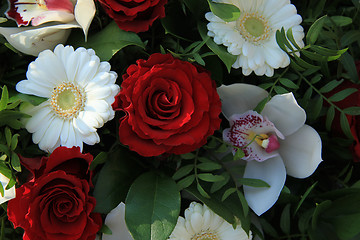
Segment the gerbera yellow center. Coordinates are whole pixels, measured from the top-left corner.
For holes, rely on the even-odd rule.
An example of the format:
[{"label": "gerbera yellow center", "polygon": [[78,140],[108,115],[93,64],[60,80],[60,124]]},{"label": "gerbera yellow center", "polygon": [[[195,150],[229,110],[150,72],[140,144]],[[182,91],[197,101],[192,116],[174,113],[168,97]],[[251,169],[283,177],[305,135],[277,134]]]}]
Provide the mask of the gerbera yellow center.
[{"label": "gerbera yellow center", "polygon": [[192,237],[191,240],[220,240],[220,239],[215,233],[209,232],[201,232],[203,233],[199,233]]},{"label": "gerbera yellow center", "polygon": [[68,119],[76,117],[83,108],[85,103],[85,95],[81,88],[72,83],[65,82],[53,89],[50,100],[50,104],[54,112],[61,118]]},{"label": "gerbera yellow center", "polygon": [[269,38],[270,32],[270,28],[267,20],[262,16],[256,13],[245,13],[238,21],[238,28],[242,36],[248,41],[256,44],[263,40],[265,40]]}]

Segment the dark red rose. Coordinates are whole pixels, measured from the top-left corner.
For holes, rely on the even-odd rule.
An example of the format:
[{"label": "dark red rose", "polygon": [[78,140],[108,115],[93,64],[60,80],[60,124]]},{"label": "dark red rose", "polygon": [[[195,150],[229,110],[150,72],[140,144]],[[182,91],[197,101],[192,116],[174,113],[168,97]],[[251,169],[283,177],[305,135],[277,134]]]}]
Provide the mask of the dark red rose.
[{"label": "dark red rose", "polygon": [[115,20],[120,29],[128,31],[132,31],[137,33],[147,31],[156,19],[159,19],[165,17],[165,10],[164,6],[167,2],[167,0],[98,0],[108,15]]},{"label": "dark red rose", "polygon": [[102,224],[102,220],[100,214],[92,213],[96,203],[95,197],[89,196],[91,178],[89,166],[93,158],[90,154],[81,154],[79,147],[68,148],[64,147],[59,147],[53,151],[49,158],[45,157],[38,161],[27,158],[21,158],[22,162],[33,174],[33,178],[28,182],[16,189],[16,197],[8,202],[8,214],[9,220],[13,222],[15,228],[20,227],[24,229],[23,240],[91,240],[95,239],[96,235]]},{"label": "dark red rose", "polygon": [[119,134],[121,143],[128,145],[130,149],[144,156],[156,156],[165,153],[183,154],[194,150],[205,144],[207,137],[213,134],[215,130],[219,128],[221,121],[219,117],[221,110],[221,103],[217,93],[215,83],[208,72],[187,62],[176,59],[170,54],[165,55],[157,53],[150,56],[148,60],[138,60],[136,64],[129,66],[127,73],[123,75],[123,81],[120,92],[116,97],[112,108],[124,111],[126,115],[120,120]]},{"label": "dark red rose", "polygon": [[[360,107],[360,85],[353,83],[349,81],[345,81],[332,91],[325,95],[329,97],[342,90],[349,88],[355,88],[359,90],[352,94],[343,100],[335,103],[339,108],[343,109],[355,106]],[[353,152],[354,162],[360,162],[360,115],[347,115],[347,117],[354,140],[353,144],[351,146],[351,151]],[[343,137],[344,135],[341,129],[338,111],[335,116],[335,120],[333,121],[332,130],[337,136]],[[357,66],[358,74],[360,71],[360,61],[358,61]],[[360,78],[360,73],[359,76]]]}]

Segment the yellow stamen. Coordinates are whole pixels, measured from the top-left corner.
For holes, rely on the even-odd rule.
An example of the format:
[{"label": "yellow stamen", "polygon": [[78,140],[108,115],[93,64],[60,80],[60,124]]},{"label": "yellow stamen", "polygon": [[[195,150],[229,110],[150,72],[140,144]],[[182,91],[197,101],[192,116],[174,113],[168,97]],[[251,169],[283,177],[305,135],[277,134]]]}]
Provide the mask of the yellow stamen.
[{"label": "yellow stamen", "polygon": [[270,35],[271,30],[269,26],[268,22],[263,16],[256,13],[245,13],[243,17],[239,18],[240,19],[236,22],[238,23],[238,28],[241,34],[246,40],[255,44],[257,44],[261,41],[268,39]]}]

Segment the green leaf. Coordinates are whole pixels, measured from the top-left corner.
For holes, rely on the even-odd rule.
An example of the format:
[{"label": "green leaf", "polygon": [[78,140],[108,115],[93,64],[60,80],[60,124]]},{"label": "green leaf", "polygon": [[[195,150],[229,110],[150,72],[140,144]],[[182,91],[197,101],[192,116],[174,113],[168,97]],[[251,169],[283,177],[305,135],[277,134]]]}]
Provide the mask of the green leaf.
[{"label": "green leaf", "polygon": [[326,24],[331,26],[332,25],[335,23],[336,26],[343,27],[352,24],[352,18],[344,16],[332,16],[328,18],[325,21]]},{"label": "green leaf", "polygon": [[202,174],[198,174],[197,177],[202,180],[208,182],[214,182],[223,181],[224,179],[224,177],[220,175],[216,175],[209,173],[200,173]]},{"label": "green leaf", "polygon": [[104,213],[108,213],[113,209],[121,202],[125,200],[128,190],[132,183],[135,179],[142,171],[142,169],[137,162],[138,157],[132,154],[128,149],[118,148],[108,153],[106,161],[104,165],[101,169],[98,176],[95,187],[94,191],[94,195],[97,201],[94,212]]},{"label": "green leaf", "polygon": [[360,30],[351,30],[344,33],[340,40],[341,44],[341,47],[345,47],[350,45],[355,42],[359,41],[360,37]]},{"label": "green leaf", "polygon": [[226,190],[222,196],[221,201],[225,201],[229,196],[237,191],[237,188],[230,188]]},{"label": "green leaf", "polygon": [[21,100],[22,101],[27,102],[34,106],[36,106],[47,100],[47,98],[37,97],[39,96],[30,95],[19,93],[10,98],[11,101]]},{"label": "green leaf", "polygon": [[295,48],[299,50],[300,49],[301,49],[296,42],[293,35],[292,28],[291,28],[287,30],[286,35],[286,36]]},{"label": "green leaf", "polygon": [[241,13],[240,12],[239,8],[231,4],[224,3],[212,2],[212,0],[208,0],[208,3],[211,11],[217,16],[226,22],[230,22],[235,21],[239,18]]},{"label": "green leaf", "polygon": [[309,117],[311,117],[312,120],[313,118],[313,120],[318,118],[320,114],[321,110],[323,106],[323,99],[322,97],[318,97],[315,101],[311,109],[311,113]]},{"label": "green leaf", "polygon": [[18,137],[21,135],[17,134],[14,134],[11,139],[10,149],[13,151],[16,149],[18,142]]},{"label": "green leaf", "polygon": [[173,230],[177,222],[180,210],[180,194],[173,179],[165,176],[160,176],[153,172],[147,172],[138,177],[133,183],[130,188],[126,198],[125,219],[128,228],[135,240],[142,240],[146,239],[151,240],[166,240]]},{"label": "green leaf", "polygon": [[222,168],[221,164],[220,164],[213,162],[207,162],[205,163],[201,163],[197,165],[197,168],[203,171],[212,171],[217,170]]},{"label": "green leaf", "polygon": [[6,110],[6,107],[9,101],[9,97],[8,90],[5,84],[2,89],[2,92],[0,102],[0,111],[4,110],[5,108]]},{"label": "green leaf", "polygon": [[111,235],[112,233],[111,229],[105,224],[104,223],[99,231],[100,232],[104,234]]},{"label": "green leaf", "polygon": [[341,91],[334,94],[330,97],[329,96],[329,100],[333,102],[337,102],[342,100],[346,98],[352,94],[358,91],[358,89],[354,88],[349,88],[347,89],[341,90]]},{"label": "green leaf", "polygon": [[93,171],[97,166],[106,162],[107,157],[108,157],[106,152],[100,152],[94,159],[91,163],[90,166],[90,170]]},{"label": "green leaf", "polygon": [[357,72],[356,66],[355,64],[354,57],[347,52],[346,52],[341,56],[340,60],[343,66],[347,72],[350,78],[353,82],[357,82],[359,79]]},{"label": "green leaf", "polygon": [[320,33],[321,32],[324,25],[325,21],[327,17],[326,15],[316,20],[310,27],[306,35],[306,40],[307,44],[314,44],[316,41]]},{"label": "green leaf", "polygon": [[220,175],[224,177],[224,180],[222,181],[214,182],[211,187],[210,192],[211,193],[213,193],[219,190],[223,187],[228,183],[230,179],[230,175],[226,172],[224,172]]},{"label": "green leaf", "polygon": [[289,79],[285,78],[280,78],[279,80],[281,84],[285,86],[286,87],[293,89],[297,89],[299,88],[294,82]]},{"label": "green leaf", "polygon": [[236,149],[236,153],[235,153],[234,158],[235,162],[237,160],[243,159],[241,158],[245,157],[245,154],[243,150],[241,149]]},{"label": "green leaf", "polygon": [[280,220],[280,227],[283,232],[288,235],[290,234],[290,216],[290,209],[291,205],[289,204],[287,204],[284,208],[281,215]]},{"label": "green leaf", "polygon": [[186,165],[180,168],[176,171],[172,177],[175,180],[177,180],[186,176],[194,169],[194,165],[192,164],[188,164],[190,165]]},{"label": "green leaf", "polygon": [[21,172],[21,167],[20,160],[18,156],[15,152],[12,152],[11,159],[11,164],[13,169],[18,172]]},{"label": "green leaf", "polygon": [[329,209],[331,205],[331,201],[330,200],[326,200],[316,206],[312,219],[312,228],[316,229],[315,228],[317,227],[320,215],[324,212]]},{"label": "green leaf", "polygon": [[238,180],[237,178],[237,183],[248,186],[255,187],[270,187],[270,185],[264,181],[259,179],[247,178],[239,178]]},{"label": "green leaf", "polygon": [[353,138],[350,128],[348,120],[345,114],[344,113],[340,113],[340,125],[343,132],[349,139],[353,139]]},{"label": "green leaf", "polygon": [[[262,99],[257,105],[254,109],[254,111],[259,112],[257,113],[261,113],[265,106],[268,101],[270,100],[269,97],[265,97],[267,98]],[[270,83],[270,86],[272,86],[272,83]],[[245,157],[243,156],[239,158]]]},{"label": "green leaf", "polygon": [[210,196],[208,194],[199,183],[196,184],[198,192],[202,195],[200,196],[202,196],[206,198],[210,198]]},{"label": "green leaf", "polygon": [[13,175],[10,179],[10,180],[5,189],[8,190],[13,187],[16,183],[16,179]]},{"label": "green leaf", "polygon": [[310,221],[312,217],[314,210],[315,209],[309,209],[306,211],[301,215],[300,215],[298,223],[298,227],[301,233],[305,233],[308,230]]},{"label": "green leaf", "polygon": [[315,182],[315,183],[311,185],[301,197],[301,198],[295,210],[293,215],[295,216],[297,212],[300,208],[303,203],[310,193],[314,188],[317,184],[319,182]]},{"label": "green leaf", "polygon": [[226,204],[225,204],[219,199],[217,199],[213,197],[209,198],[202,195],[194,185],[193,185],[189,187],[184,190],[191,194],[198,199],[208,206],[210,209],[223,218],[228,222],[232,225],[235,221],[234,215],[232,209],[229,209]]},{"label": "green leaf", "polygon": [[327,131],[330,131],[331,130],[331,126],[335,116],[335,109],[333,105],[331,105],[328,109],[326,117],[326,124],[325,124]]},{"label": "green leaf", "polygon": [[345,109],[343,109],[343,112],[349,115],[360,115],[360,107],[349,107]]},{"label": "green leaf", "polygon": [[133,32],[121,30],[113,20],[112,22],[105,27],[105,28],[93,35],[88,37],[88,42],[79,41],[79,39],[75,42],[71,44],[77,47],[82,46],[86,48],[91,48],[95,51],[97,56],[103,61],[107,61],[111,59],[113,55],[123,48],[130,45],[134,45],[144,49],[145,45],[137,34]]},{"label": "green leaf", "polygon": [[1,161],[0,164],[0,173],[4,175],[6,177],[10,179],[12,178],[12,172],[5,163]]},{"label": "green leaf", "polygon": [[7,145],[10,149],[12,136],[10,128],[6,127],[5,130],[5,136]]},{"label": "green leaf", "polygon": [[194,175],[190,175],[179,181],[177,183],[178,188],[181,190],[188,187],[193,183],[195,179],[195,175],[193,174]]},{"label": "green leaf", "polygon": [[0,192],[2,197],[4,197],[5,191],[4,192],[4,187],[0,181]]},{"label": "green leaf", "polygon": [[321,88],[318,90],[322,93],[326,93],[331,91],[341,84],[344,80],[343,79],[339,81],[335,80],[333,80],[331,81]]},{"label": "green leaf", "polygon": [[315,84],[321,80],[323,76],[320,74],[318,74],[313,77],[312,78],[310,82],[313,84]]},{"label": "green leaf", "polygon": [[266,233],[275,239],[278,239],[279,237],[279,236],[276,230],[267,220],[263,218],[259,218],[259,220],[264,231]]},{"label": "green leaf", "polygon": [[239,199],[243,210],[244,215],[247,216],[248,216],[249,208],[248,204],[243,194],[243,193],[238,190],[237,193]]},{"label": "green leaf", "polygon": [[284,94],[290,92],[287,90],[283,87],[279,86],[275,86],[274,89],[277,94]]},{"label": "green leaf", "polygon": [[228,145],[227,145],[224,143],[223,145],[222,143],[218,149],[217,148],[215,152],[223,153],[227,151],[228,149]]},{"label": "green leaf", "polygon": [[[237,56],[235,56],[227,52],[226,48],[224,46],[220,46],[218,45],[210,38],[207,42],[206,40],[206,45],[221,59],[227,68],[228,72],[230,72],[232,66],[235,62],[237,58]],[[202,39],[204,40],[208,38],[207,33],[207,28],[205,23],[199,22],[198,25],[198,30]]]},{"label": "green leaf", "polygon": [[334,50],[330,49],[320,46],[315,45],[311,45],[310,48],[311,49],[315,51],[317,53],[323,56],[339,56],[339,57],[343,54],[348,50],[347,48],[340,50]]}]

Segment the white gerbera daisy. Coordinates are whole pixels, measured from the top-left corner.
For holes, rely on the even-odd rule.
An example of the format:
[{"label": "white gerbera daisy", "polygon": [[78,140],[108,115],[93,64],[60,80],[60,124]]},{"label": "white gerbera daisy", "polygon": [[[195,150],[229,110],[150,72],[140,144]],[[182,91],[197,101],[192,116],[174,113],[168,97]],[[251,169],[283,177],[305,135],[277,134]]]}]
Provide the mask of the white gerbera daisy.
[{"label": "white gerbera daisy", "polygon": [[239,224],[234,230],[233,226],[212,211],[205,205],[199,204],[201,203],[192,202],[189,207],[189,208],[185,210],[185,218],[179,217],[175,228],[169,238],[169,240],[236,240],[248,240],[252,239],[251,231],[248,236],[245,231],[241,227]]},{"label": "white gerbera daisy", "polygon": [[290,4],[290,0],[212,0],[215,2],[225,3],[234,5],[240,9],[241,15],[236,21],[230,22],[226,22],[213,14],[212,12],[206,13],[205,18],[211,22],[207,25],[209,37],[214,37],[214,41],[218,44],[222,44],[226,46],[229,53],[238,56],[232,67],[237,68],[241,67],[243,74],[247,76],[254,71],[256,75],[274,76],[274,69],[286,67],[290,64],[290,60],[288,56],[277,44],[275,36],[276,31],[284,27],[285,31],[291,28],[296,42],[300,47],[304,46],[303,40],[304,35],[303,28],[299,25],[302,21],[301,16],[297,14],[295,6]]},{"label": "white gerbera daisy", "polygon": [[97,128],[102,127],[104,123],[110,120],[114,117],[114,112],[111,105],[114,101],[114,97],[119,91],[119,86],[115,84],[117,74],[110,70],[110,64],[107,62],[101,62],[92,49],[79,48],[74,51],[73,47],[69,46],[58,45],[53,52],[49,50],[45,50],[39,54],[38,58],[29,65],[27,73],[27,80],[20,81],[16,86],[16,90],[22,93],[48,98],[48,100],[37,106],[32,106],[26,107],[23,111],[33,117],[25,121],[25,127],[32,135],[33,143],[39,144],[39,148],[46,151],[51,152],[60,145],[68,147],[77,146],[83,147],[83,142],[87,144],[92,145],[99,142],[99,137],[96,131]]}]

